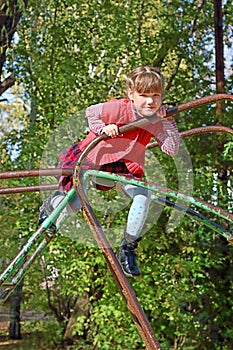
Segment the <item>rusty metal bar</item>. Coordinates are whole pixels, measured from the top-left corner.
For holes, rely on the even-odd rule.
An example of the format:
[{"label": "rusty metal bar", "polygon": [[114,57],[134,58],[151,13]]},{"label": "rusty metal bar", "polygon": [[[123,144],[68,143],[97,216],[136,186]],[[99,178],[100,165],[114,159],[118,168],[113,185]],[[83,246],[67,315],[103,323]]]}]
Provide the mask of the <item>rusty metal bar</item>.
[{"label": "rusty metal bar", "polygon": [[195,108],[201,107],[203,105],[211,103],[216,103],[221,100],[228,100],[233,101],[233,94],[229,94],[219,93],[221,94],[216,94],[207,96],[181,104],[172,108],[168,109],[167,114],[167,116],[172,116],[178,113]]},{"label": "rusty metal bar", "polygon": [[151,350],[157,350],[161,349],[158,341],[155,336],[151,327],[137,299],[135,294],[122,270],[120,265],[95,215],[92,208],[89,203],[80,183],[78,183],[75,188],[81,202],[84,216],[89,226],[98,245],[101,250],[108,265],[116,282],[119,287],[122,294],[125,299],[128,308],[131,314],[139,333],[141,336],[147,348]]},{"label": "rusty metal bar", "polygon": [[50,185],[43,184],[45,185],[31,186],[22,186],[16,187],[0,188],[0,195],[10,194],[23,193],[34,192],[49,191],[53,190],[53,191],[58,189],[58,184],[48,184]]},{"label": "rusty metal bar", "polygon": [[[46,176],[60,176],[64,175],[68,176],[73,174],[73,169],[71,168],[50,168],[48,169],[23,170],[4,172],[0,172],[0,180],[5,179],[11,179],[31,177]],[[28,186],[10,187],[4,188],[0,188],[0,195],[6,194],[10,194],[30,192],[35,192],[55,190],[58,188],[58,184],[41,184],[43,185]]]},{"label": "rusty metal bar", "polygon": [[54,176],[59,175],[59,176],[63,175],[67,175],[68,176],[73,174],[73,169],[69,168],[49,168],[47,169],[25,170],[2,172],[0,172],[0,181],[1,179],[14,178],[35,177],[42,176]]},{"label": "rusty metal bar", "polygon": [[223,132],[228,133],[232,135],[233,135],[233,129],[231,129],[231,128],[219,125],[215,125],[217,126],[206,126],[195,128],[181,132],[180,131],[180,136],[183,138],[195,135],[204,133],[219,132]]},{"label": "rusty metal bar", "polygon": [[[82,164],[90,150],[94,148],[100,141],[108,137],[106,134],[102,134],[91,142],[82,153],[76,165],[73,178],[74,186],[81,203],[84,216],[103,255],[122,294],[125,299],[128,309],[131,313],[132,317],[140,335],[148,350],[157,350],[161,349],[160,345],[140,304],[135,294],[122,270],[120,265],[98,221],[82,187],[81,180],[79,177]],[[156,116],[153,116],[149,118],[142,118],[134,122],[119,128],[119,132],[122,133],[144,125],[155,120]]]},{"label": "rusty metal bar", "polygon": [[[184,138],[195,135],[200,134],[215,132],[224,132],[233,135],[233,129],[223,126],[204,126],[206,127],[201,127],[195,128],[181,132],[180,133],[180,137],[183,138]],[[158,146],[158,145],[157,141],[153,141],[155,142],[152,142],[147,145],[147,149],[151,149]]]},{"label": "rusty metal bar", "polygon": [[[207,96],[200,98],[184,103],[172,108],[167,109],[167,117],[172,116],[184,111],[199,107],[206,104],[216,102],[220,100],[229,100],[233,102],[233,95],[229,94],[217,94],[213,95]],[[94,139],[85,149],[82,153],[78,160],[74,173],[74,182],[76,177],[76,182],[79,175],[77,175],[80,171],[80,167],[82,163],[85,159],[89,152],[102,140],[103,140],[109,137],[105,134],[102,134]],[[120,133],[124,133],[127,131],[132,130],[138,127],[144,126],[157,121],[156,115],[152,115],[151,117],[145,118],[141,118],[131,123],[124,125],[119,128]]]}]

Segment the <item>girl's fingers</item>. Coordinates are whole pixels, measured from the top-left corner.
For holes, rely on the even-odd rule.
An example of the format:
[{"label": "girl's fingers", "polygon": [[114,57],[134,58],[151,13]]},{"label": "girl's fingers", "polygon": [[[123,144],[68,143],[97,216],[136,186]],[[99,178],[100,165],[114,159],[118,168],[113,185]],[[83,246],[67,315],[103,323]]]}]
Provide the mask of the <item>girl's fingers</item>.
[{"label": "girl's fingers", "polygon": [[162,105],[159,110],[158,109],[157,115],[163,118],[164,117],[166,117],[166,112],[168,108],[168,105]]},{"label": "girl's fingers", "polygon": [[103,132],[107,135],[111,137],[113,137],[117,136],[119,132],[118,133],[118,129],[117,125],[113,124],[109,124],[111,125],[108,125],[103,128]]}]

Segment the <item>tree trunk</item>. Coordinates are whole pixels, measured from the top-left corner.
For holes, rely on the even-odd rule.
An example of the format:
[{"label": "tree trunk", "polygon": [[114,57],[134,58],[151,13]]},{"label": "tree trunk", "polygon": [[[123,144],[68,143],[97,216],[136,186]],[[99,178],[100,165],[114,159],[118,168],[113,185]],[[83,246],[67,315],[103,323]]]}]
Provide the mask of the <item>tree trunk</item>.
[{"label": "tree trunk", "polygon": [[11,298],[10,315],[9,337],[9,339],[11,339],[18,340],[22,338],[21,335],[20,315],[20,306],[22,293],[23,281],[20,282],[20,283],[15,289],[13,293]]},{"label": "tree trunk", "polygon": [[[215,0],[214,3],[214,17],[215,39],[215,49],[216,71],[216,92],[219,93],[224,93],[225,91],[224,65],[224,54],[223,33],[223,20],[222,5],[222,1],[220,0]],[[217,115],[222,114],[223,110],[223,103],[224,102],[221,101],[217,102],[217,106],[216,113]]]},{"label": "tree trunk", "polygon": [[63,339],[63,341],[67,343],[68,342],[72,341],[73,335],[74,326],[76,322],[78,316],[88,316],[89,312],[89,307],[90,307],[88,294],[86,293],[81,297],[77,298],[71,317],[69,318]]}]

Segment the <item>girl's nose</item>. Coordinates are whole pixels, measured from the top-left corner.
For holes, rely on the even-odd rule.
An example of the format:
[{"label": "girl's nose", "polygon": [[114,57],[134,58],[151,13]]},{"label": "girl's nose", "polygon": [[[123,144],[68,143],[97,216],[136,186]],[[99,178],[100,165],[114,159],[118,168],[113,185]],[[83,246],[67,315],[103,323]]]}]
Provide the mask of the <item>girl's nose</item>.
[{"label": "girl's nose", "polygon": [[152,104],[154,102],[153,97],[147,97],[147,102],[148,104]]}]

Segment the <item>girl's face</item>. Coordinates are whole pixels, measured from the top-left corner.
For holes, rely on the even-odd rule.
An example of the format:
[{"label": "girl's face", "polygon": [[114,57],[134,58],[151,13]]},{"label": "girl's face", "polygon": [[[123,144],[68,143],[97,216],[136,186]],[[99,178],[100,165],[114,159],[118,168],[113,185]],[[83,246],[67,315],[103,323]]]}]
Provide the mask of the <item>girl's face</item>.
[{"label": "girl's face", "polygon": [[136,91],[128,90],[128,95],[130,99],[134,104],[134,106],[139,113],[143,116],[147,117],[152,115],[158,111],[162,103],[162,94],[157,92],[149,93],[139,93]]}]

